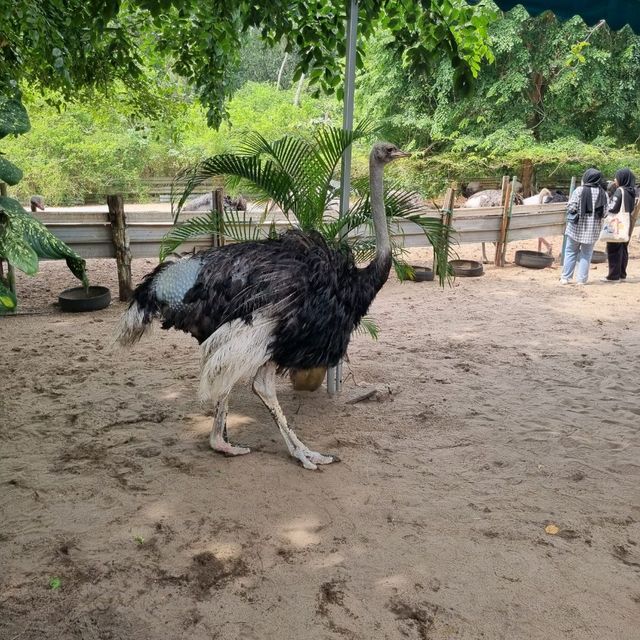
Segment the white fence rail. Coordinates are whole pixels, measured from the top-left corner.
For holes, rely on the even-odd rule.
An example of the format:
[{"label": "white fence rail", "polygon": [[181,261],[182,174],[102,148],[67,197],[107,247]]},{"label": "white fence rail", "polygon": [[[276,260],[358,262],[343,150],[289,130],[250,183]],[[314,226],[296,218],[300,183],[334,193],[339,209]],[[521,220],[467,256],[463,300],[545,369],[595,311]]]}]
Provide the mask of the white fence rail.
[{"label": "white fence rail", "polygon": [[[36,214],[51,232],[85,258],[113,258],[115,254],[112,238],[111,228],[106,210],[96,207],[74,207],[74,208],[50,210]],[[125,207],[132,258],[158,257],[162,239],[172,227],[171,213],[166,209],[139,210],[138,206]],[[563,235],[564,229],[566,204],[556,203],[547,205],[526,205],[514,206],[507,236],[508,241],[522,240]],[[459,244],[494,242],[498,240],[503,207],[492,207],[479,209],[454,209],[452,224],[453,228],[452,238]],[[416,224],[405,221],[399,221],[395,230],[406,247],[423,247],[428,245],[425,235]],[[180,251],[198,250],[210,247],[212,243],[210,238],[205,237],[182,244]],[[182,222],[194,216],[203,216],[203,212],[190,214],[184,212],[181,217]],[[284,230],[289,226],[285,220],[276,220],[276,228]],[[263,233],[267,235],[271,221],[261,224]],[[426,216],[439,215],[434,211],[425,211]],[[255,212],[254,220],[259,220],[259,213]]]}]

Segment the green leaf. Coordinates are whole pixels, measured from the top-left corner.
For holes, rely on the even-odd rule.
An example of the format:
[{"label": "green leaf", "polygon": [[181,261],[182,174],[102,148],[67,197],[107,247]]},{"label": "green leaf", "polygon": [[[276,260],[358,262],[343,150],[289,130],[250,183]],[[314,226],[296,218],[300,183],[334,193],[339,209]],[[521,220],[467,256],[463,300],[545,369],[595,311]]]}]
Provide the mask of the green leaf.
[{"label": "green leaf", "polygon": [[6,159],[2,156],[0,156],[0,180],[12,186],[18,183],[23,178],[23,173],[21,169]]},{"label": "green leaf", "polygon": [[38,271],[38,258],[64,259],[72,273],[87,286],[86,263],[82,258],[49,231],[43,223],[24,210],[18,201],[2,196],[0,200],[0,209],[5,215],[1,221],[0,234],[0,253],[17,268],[32,276]]},{"label": "green leaf", "polygon": [[30,124],[27,112],[21,101],[15,98],[10,98],[5,95],[0,95],[0,139],[10,134],[22,134],[27,132],[30,128]]},{"label": "green leaf", "polygon": [[0,278],[0,314],[5,313],[9,311],[13,311],[17,307],[17,302],[15,294],[6,286]]},{"label": "green leaf", "polygon": [[0,257],[5,259],[16,268],[22,271],[28,275],[35,275],[38,270],[38,256],[32,247],[25,241],[23,232],[19,224],[16,224],[14,218],[10,218],[2,224],[0,232]]}]

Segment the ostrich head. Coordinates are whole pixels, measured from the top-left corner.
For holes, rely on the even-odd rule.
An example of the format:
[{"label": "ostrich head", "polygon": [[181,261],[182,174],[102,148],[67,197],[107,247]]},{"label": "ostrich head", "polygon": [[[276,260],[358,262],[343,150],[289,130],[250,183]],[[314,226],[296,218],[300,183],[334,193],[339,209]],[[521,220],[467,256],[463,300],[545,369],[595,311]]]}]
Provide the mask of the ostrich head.
[{"label": "ostrich head", "polygon": [[391,143],[385,142],[378,142],[373,147],[371,153],[371,160],[382,165],[384,165],[398,158],[410,157],[411,154],[403,151]]},{"label": "ostrich head", "polygon": [[38,209],[43,210],[45,209],[44,202],[44,197],[40,195],[33,195],[30,199],[31,211],[34,212]]}]

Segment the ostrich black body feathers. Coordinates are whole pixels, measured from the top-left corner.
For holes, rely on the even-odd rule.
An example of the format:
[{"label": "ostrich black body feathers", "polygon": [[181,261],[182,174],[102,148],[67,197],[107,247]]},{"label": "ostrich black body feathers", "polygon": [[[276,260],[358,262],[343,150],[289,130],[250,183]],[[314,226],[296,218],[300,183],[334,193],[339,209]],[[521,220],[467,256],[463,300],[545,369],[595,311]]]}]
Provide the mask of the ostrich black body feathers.
[{"label": "ostrich black body feathers", "polygon": [[266,316],[276,322],[269,349],[272,361],[281,369],[297,369],[336,365],[346,352],[350,337],[389,275],[391,256],[384,256],[362,269],[356,267],[351,253],[330,248],[319,234],[289,231],[278,238],[231,245],[203,252],[177,262],[159,265],[136,289],[133,301],[144,315],[143,323],[148,324],[155,317],[161,317],[163,329],[175,328],[190,333],[201,343],[226,323],[239,319],[250,325],[258,317]]}]

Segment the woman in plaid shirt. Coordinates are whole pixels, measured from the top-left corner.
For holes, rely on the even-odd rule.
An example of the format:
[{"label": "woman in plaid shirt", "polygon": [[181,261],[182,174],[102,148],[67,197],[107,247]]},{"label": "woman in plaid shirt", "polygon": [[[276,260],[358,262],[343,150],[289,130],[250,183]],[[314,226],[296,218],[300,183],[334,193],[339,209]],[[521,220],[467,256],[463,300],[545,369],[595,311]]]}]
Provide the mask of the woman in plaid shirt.
[{"label": "woman in plaid shirt", "polygon": [[565,232],[566,239],[563,268],[560,284],[566,285],[570,283],[577,263],[576,283],[582,285],[587,284],[591,258],[595,243],[598,239],[608,202],[607,193],[601,188],[602,178],[601,172],[593,168],[588,170],[583,174],[581,186],[577,187],[571,196],[567,205],[567,222]]}]

